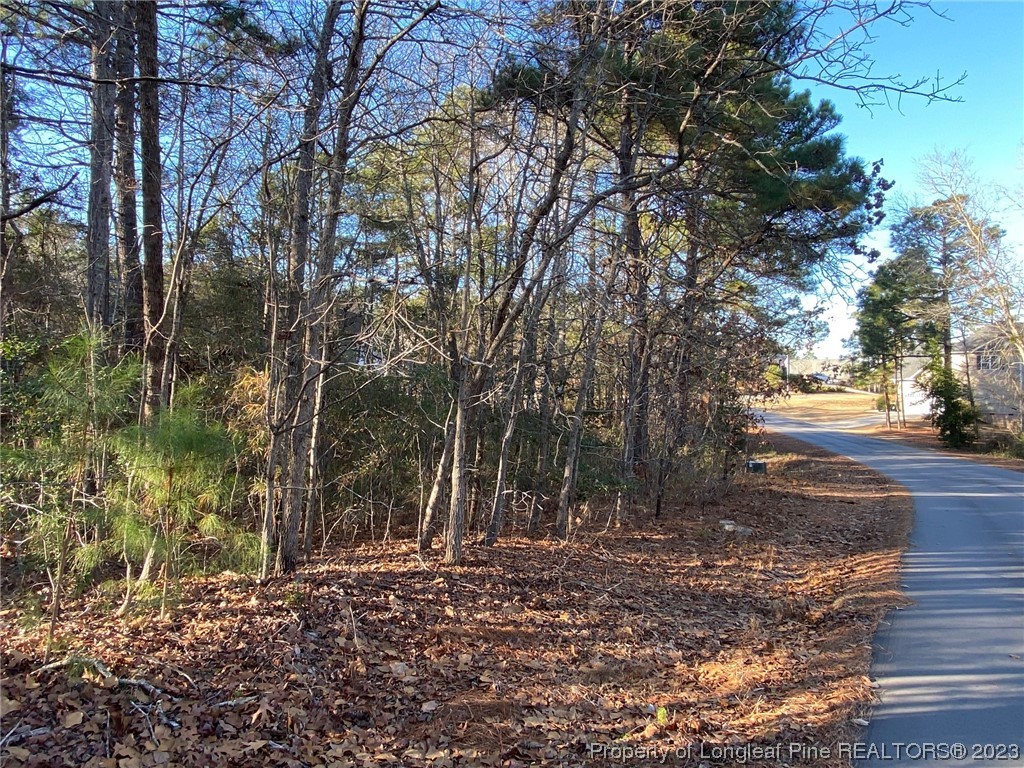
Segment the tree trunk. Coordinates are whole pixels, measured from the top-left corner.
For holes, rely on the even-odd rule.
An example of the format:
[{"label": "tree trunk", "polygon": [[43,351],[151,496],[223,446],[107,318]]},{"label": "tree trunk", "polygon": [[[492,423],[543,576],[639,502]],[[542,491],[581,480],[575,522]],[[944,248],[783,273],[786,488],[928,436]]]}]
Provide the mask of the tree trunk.
[{"label": "tree trunk", "polygon": [[590,334],[585,355],[584,368],[571,421],[570,433],[567,439],[562,481],[560,489],[556,522],[556,536],[562,539],[568,538],[570,514],[575,498],[576,476],[583,429],[583,419],[585,408],[595,376],[597,351],[602,331],[607,302],[602,300],[591,323]]},{"label": "tree trunk", "polygon": [[166,404],[163,400],[164,387],[163,376],[166,345],[166,323],[163,258],[163,237],[161,203],[162,172],[159,127],[158,50],[157,3],[137,0],[135,6],[139,84],[139,128],[141,156],[142,219],[143,223],[142,238],[144,256],[143,275],[143,299],[146,331],[145,350],[146,378],[144,404],[144,417],[149,420]]},{"label": "tree trunk", "polygon": [[481,377],[477,372],[469,370],[468,362],[463,361],[456,404],[454,438],[451,473],[451,488],[449,500],[449,514],[445,537],[445,563],[455,565],[461,563],[464,530],[468,497],[468,459],[469,427],[474,417],[474,411],[479,393],[479,381]]},{"label": "tree trunk", "polygon": [[324,388],[327,368],[326,361],[328,346],[326,340],[321,340],[319,347],[315,352],[319,357],[318,374],[314,386],[313,420],[311,426],[308,454],[309,475],[308,480],[308,495],[304,518],[303,552],[308,561],[312,555],[313,535],[315,524],[315,513],[321,504],[322,498],[321,480],[323,459],[321,453],[322,412]]},{"label": "tree trunk", "polygon": [[453,411],[449,415],[445,430],[445,437],[441,456],[438,461],[437,467],[421,525],[418,542],[418,551],[423,552],[429,551],[435,535],[441,507],[445,497],[445,482],[450,476],[455,441],[454,404]]},{"label": "tree trunk", "polygon": [[[315,400],[315,383],[321,375],[314,362],[303,367],[301,387],[289,431],[290,436],[287,477],[282,499],[282,522],[276,566],[277,574],[289,573],[296,568],[301,550],[300,541],[300,527],[306,513],[305,505],[313,424],[317,416],[314,412]],[[308,349],[319,344],[315,327],[307,327]]]},{"label": "tree trunk", "polygon": [[277,271],[277,243],[273,224],[277,215],[272,209],[276,200],[270,197],[271,183],[271,165],[269,148],[272,128],[269,122],[262,147],[261,212],[261,228],[266,238],[265,246],[268,254],[267,275],[264,299],[264,319],[268,342],[266,373],[267,378],[264,411],[264,425],[268,435],[264,484],[264,505],[261,527],[259,574],[261,581],[270,577],[276,548],[280,474],[286,466],[283,426],[285,421],[283,398],[285,373],[281,350],[284,313],[280,311],[279,285],[275,279]]},{"label": "tree trunk", "polygon": [[145,329],[136,196],[137,188],[135,165],[135,55],[133,2],[124,0],[117,5],[115,41],[115,75],[117,82],[115,110],[116,163],[114,176],[118,200],[116,221],[119,269],[122,283],[124,324],[123,346],[126,353],[142,353],[145,343]]},{"label": "tree trunk", "polygon": [[[170,317],[166,340],[165,356],[162,377],[163,392],[162,399],[168,408],[172,408],[177,375],[179,350],[178,345],[190,283],[194,253],[194,231],[201,230],[201,224],[193,228],[189,221],[190,212],[185,203],[186,178],[180,169],[176,180],[176,225],[177,243],[171,265],[171,274],[167,291],[166,306]],[[179,137],[177,149],[177,164],[179,169],[185,168],[185,137],[187,130],[188,87],[185,83],[184,61],[186,56],[183,41],[179,41],[177,78],[181,81],[178,87],[178,110],[176,122],[176,131]],[[209,173],[211,187],[216,184],[217,172],[212,168]]]},{"label": "tree trunk", "polygon": [[884,358],[882,362],[882,367],[884,374],[883,391],[885,412],[886,424],[887,429],[892,429],[891,410],[891,398],[890,396],[892,385],[888,367]]},{"label": "tree trunk", "polygon": [[504,512],[506,504],[506,487],[510,450],[520,408],[524,375],[527,365],[527,357],[532,347],[531,338],[537,334],[535,328],[539,312],[534,312],[526,329],[518,357],[515,371],[509,394],[509,411],[500,446],[495,488],[490,517],[484,541],[485,546],[493,546],[498,540],[503,522]]},{"label": "tree trunk", "polygon": [[[326,357],[328,316],[331,310],[330,293],[330,276],[336,252],[336,242],[350,155],[352,122],[359,95],[359,80],[363,71],[363,55],[367,17],[369,6],[368,0],[360,0],[353,5],[348,54],[341,77],[341,98],[335,119],[337,125],[335,143],[328,175],[328,194],[326,210],[319,237],[319,249],[309,303],[302,320],[307,324],[306,347],[306,366],[303,376],[303,394],[295,425],[292,460],[295,464],[292,473],[297,487],[300,472],[304,475],[305,487],[289,498],[289,502],[299,505],[297,510],[284,510],[287,517],[299,512],[305,521],[304,552],[310,554],[314,501],[319,497],[320,433],[323,388],[328,365]],[[325,23],[333,31],[336,21],[329,18]]]},{"label": "tree trunk", "polygon": [[[8,272],[14,248],[14,228],[8,221],[7,216],[10,212],[11,197],[10,137],[14,112],[13,82],[0,74],[0,217],[0,285],[0,339],[4,338],[7,325],[7,306],[9,301],[8,282]],[[0,64],[7,65],[9,35],[0,35]]]},{"label": "tree trunk", "polygon": [[278,329],[286,335],[284,355],[286,370],[284,381],[284,417],[290,421],[287,430],[288,455],[282,458],[287,485],[283,497],[275,569],[279,574],[293,571],[298,564],[300,532],[308,458],[308,439],[311,423],[311,401],[309,388],[315,381],[319,371],[310,371],[306,353],[311,341],[318,347],[318,339],[310,336],[305,330],[310,307],[304,300],[310,234],[311,194],[323,104],[330,80],[330,50],[342,4],[336,0],[328,4],[319,37],[314,66],[309,79],[309,93],[304,112],[303,130],[298,149],[298,164],[292,210],[291,246],[288,257],[288,278],[284,325]]},{"label": "tree trunk", "polygon": [[661,518],[663,508],[663,504],[666,493],[668,481],[672,467],[671,459],[663,456],[658,459],[658,464],[656,486],[656,495],[654,517],[656,520]]},{"label": "tree trunk", "polygon": [[91,75],[93,82],[91,93],[90,182],[87,217],[87,295],[86,308],[89,322],[100,329],[110,326],[110,225],[112,214],[111,185],[113,157],[114,115],[115,94],[112,65],[114,46],[113,12],[116,5],[105,0],[93,2],[91,37]]},{"label": "tree trunk", "polygon": [[[535,534],[539,527],[544,509],[541,499],[548,490],[547,479],[553,458],[550,454],[549,447],[553,407],[550,381],[545,377],[539,396],[540,417],[541,421],[537,447],[537,457],[534,468],[533,491],[527,528],[528,534]],[[550,361],[554,358],[555,326],[553,314],[548,322],[543,354],[543,360]]]},{"label": "tree trunk", "polygon": [[482,525],[481,499],[482,491],[482,481],[479,473],[483,463],[483,454],[485,443],[483,412],[481,408],[474,408],[467,444],[467,455],[472,456],[472,463],[468,466],[467,477],[467,494],[466,519],[470,530]]},{"label": "tree trunk", "polygon": [[906,429],[906,413],[904,373],[904,359],[902,350],[897,350],[896,365],[898,386],[896,394],[897,398],[896,406],[897,408],[897,427],[900,429]]},{"label": "tree trunk", "polygon": [[[619,522],[629,516],[634,494],[632,488],[638,478],[646,485],[646,467],[648,456],[649,386],[648,363],[648,298],[650,270],[643,258],[643,253],[638,200],[635,190],[628,190],[622,194],[624,211],[623,230],[624,263],[627,276],[627,296],[630,327],[627,356],[625,406],[623,412],[623,444],[620,480],[622,484],[616,500],[615,516]],[[622,118],[618,154],[618,173],[620,183],[627,183],[635,173],[639,129],[635,126],[631,106],[628,101],[631,92],[627,88],[623,94]]]}]

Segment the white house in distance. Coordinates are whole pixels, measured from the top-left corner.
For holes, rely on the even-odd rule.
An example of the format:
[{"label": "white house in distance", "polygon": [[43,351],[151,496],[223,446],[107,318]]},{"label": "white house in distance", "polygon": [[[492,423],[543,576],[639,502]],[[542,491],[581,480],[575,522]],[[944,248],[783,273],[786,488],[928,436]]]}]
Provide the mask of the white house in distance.
[{"label": "white house in distance", "polygon": [[930,359],[926,356],[908,356],[903,359],[902,373],[895,373],[899,401],[902,405],[904,414],[908,418],[919,417],[923,418],[931,415],[931,403],[926,393],[925,386],[925,369]]},{"label": "white house in distance", "polygon": [[[953,361],[954,369],[962,383],[969,385],[982,421],[1003,426],[1020,423],[1022,400],[1024,393],[1024,361],[1014,360],[1015,352],[992,328],[983,328],[963,343],[955,346]],[[898,391],[907,417],[926,417],[930,415],[931,405],[924,388],[925,370],[929,360],[925,355],[904,357],[902,377],[898,377]]]},{"label": "white house in distance", "polygon": [[[810,377],[822,376],[827,378],[828,383],[847,385],[852,384],[852,368],[849,361],[836,358],[799,358],[786,356],[780,359],[780,366],[788,375]],[[827,379],[821,379],[824,383]]]}]

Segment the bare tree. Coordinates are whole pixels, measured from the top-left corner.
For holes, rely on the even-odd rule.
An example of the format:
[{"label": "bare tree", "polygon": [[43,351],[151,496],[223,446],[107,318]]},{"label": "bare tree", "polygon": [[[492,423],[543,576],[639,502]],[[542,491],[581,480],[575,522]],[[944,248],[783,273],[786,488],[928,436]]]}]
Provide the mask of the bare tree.
[{"label": "bare tree", "polygon": [[[283,321],[277,322],[275,335],[286,335],[283,359],[274,363],[285,368],[271,379],[271,389],[280,388],[277,422],[271,426],[272,440],[286,441],[287,452],[271,444],[271,452],[278,464],[269,468],[268,477],[277,475],[286,481],[282,493],[275,570],[282,573],[295,569],[299,552],[299,534],[304,514],[308,514],[306,485],[311,465],[316,463],[314,436],[320,416],[317,401],[324,374],[323,337],[330,301],[339,222],[342,218],[345,186],[364,96],[379,83],[375,78],[384,68],[387,58],[439,5],[431,2],[415,9],[411,16],[395,21],[384,8],[378,16],[370,0],[360,0],[347,12],[344,64],[334,72],[331,59],[345,6],[333,1],[326,7],[307,88],[302,131],[298,146],[288,262],[288,284]],[[317,258],[310,260],[312,195],[318,147],[324,136],[324,112],[332,86],[337,92],[329,118],[335,137],[326,170],[326,205],[320,224]],[[369,48],[370,27],[379,21],[391,28]],[[270,523],[264,523],[264,573],[268,568]],[[268,506],[274,494],[268,486]]]}]

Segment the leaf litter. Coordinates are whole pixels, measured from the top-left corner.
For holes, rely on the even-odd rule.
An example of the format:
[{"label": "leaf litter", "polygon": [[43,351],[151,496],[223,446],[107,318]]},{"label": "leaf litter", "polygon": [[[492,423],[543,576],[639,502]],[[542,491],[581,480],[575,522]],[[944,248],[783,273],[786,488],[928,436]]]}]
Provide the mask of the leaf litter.
[{"label": "leaf litter", "polygon": [[[549,539],[511,538],[490,549],[475,548],[461,567],[449,567],[406,542],[340,548],[290,577],[262,583],[233,573],[190,580],[171,619],[142,615],[119,618],[96,608],[96,596],[80,598],[62,619],[60,640],[67,657],[43,667],[44,630],[20,628],[14,608],[3,610],[0,760],[10,766],[82,765],[109,768],[156,766],[472,766],[730,765],[733,761],[712,747],[756,746],[787,761],[749,759],[746,765],[849,765],[836,746],[857,740],[874,694],[869,674],[871,636],[887,609],[899,604],[898,562],[909,528],[911,506],[904,493],[864,467],[780,436],[767,449],[768,475],[744,475],[719,504],[675,503],[658,521],[610,531],[580,529],[568,545]],[[741,538],[717,524],[723,518],[753,532]],[[809,745],[806,762],[789,745]]]}]

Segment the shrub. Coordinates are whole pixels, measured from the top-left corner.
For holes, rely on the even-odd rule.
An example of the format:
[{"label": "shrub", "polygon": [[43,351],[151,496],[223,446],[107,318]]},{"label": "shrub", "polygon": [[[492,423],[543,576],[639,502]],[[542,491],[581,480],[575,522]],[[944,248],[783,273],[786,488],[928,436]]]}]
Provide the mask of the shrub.
[{"label": "shrub", "polygon": [[943,366],[941,360],[935,357],[928,367],[928,376],[927,393],[932,402],[931,421],[938,429],[940,438],[948,447],[961,448],[971,445],[976,440],[978,415],[977,410],[966,400],[964,387],[954,373]]},{"label": "shrub", "polygon": [[1011,457],[1015,458],[1024,459],[1024,435],[1018,436],[1010,447],[1008,451]]}]

